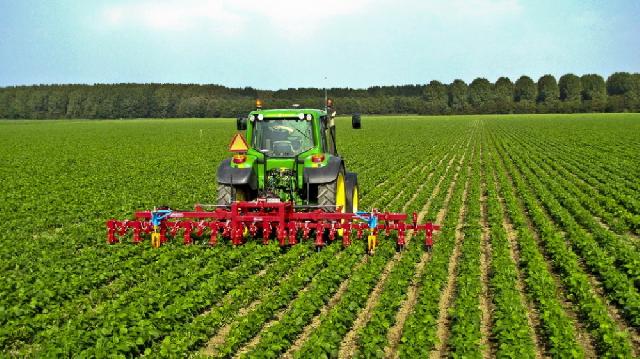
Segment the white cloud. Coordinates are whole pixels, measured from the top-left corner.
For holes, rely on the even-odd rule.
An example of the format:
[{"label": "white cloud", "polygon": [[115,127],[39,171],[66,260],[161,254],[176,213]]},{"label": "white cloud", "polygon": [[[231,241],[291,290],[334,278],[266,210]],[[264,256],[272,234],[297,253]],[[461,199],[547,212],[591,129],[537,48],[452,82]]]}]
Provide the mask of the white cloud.
[{"label": "white cloud", "polygon": [[248,29],[252,23],[273,28],[282,36],[292,38],[302,37],[313,34],[334,17],[353,14],[365,8],[371,0],[353,0],[349,1],[331,0],[320,1],[302,0],[280,0],[270,1],[248,0],[172,0],[162,1],[142,0],[127,4],[110,5],[104,8],[102,14],[103,20],[111,26],[141,26],[155,30],[175,31],[186,30],[199,30],[203,29],[216,32],[221,31],[226,34],[236,34]]},{"label": "white cloud", "polygon": [[477,22],[488,22],[503,18],[512,17],[518,15],[522,12],[522,6],[518,0],[428,0],[426,1],[417,1],[416,5],[421,8],[428,14],[445,21],[450,20]]}]

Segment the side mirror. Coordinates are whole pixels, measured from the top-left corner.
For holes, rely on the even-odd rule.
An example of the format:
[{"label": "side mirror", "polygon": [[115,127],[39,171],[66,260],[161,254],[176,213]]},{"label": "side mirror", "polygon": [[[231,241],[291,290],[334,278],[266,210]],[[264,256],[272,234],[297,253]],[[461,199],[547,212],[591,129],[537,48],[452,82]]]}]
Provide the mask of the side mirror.
[{"label": "side mirror", "polygon": [[355,129],[360,129],[361,127],[361,117],[360,113],[354,113],[352,116],[352,128]]},{"label": "side mirror", "polygon": [[247,118],[243,117],[239,116],[241,117],[237,117],[237,123],[236,123],[238,132],[239,131],[242,131],[247,129]]}]

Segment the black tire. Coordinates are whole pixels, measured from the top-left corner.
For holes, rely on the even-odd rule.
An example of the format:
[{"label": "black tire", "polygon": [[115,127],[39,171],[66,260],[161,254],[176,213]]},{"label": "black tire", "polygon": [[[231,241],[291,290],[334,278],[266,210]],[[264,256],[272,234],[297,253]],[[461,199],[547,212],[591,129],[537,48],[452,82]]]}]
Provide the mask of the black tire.
[{"label": "black tire", "polygon": [[[347,172],[345,177],[346,197],[346,213],[354,213],[358,210],[357,206],[359,202],[359,198],[354,198],[354,196],[359,196],[358,182],[357,178],[357,174],[352,172]],[[357,207],[354,209],[354,201]]]},{"label": "black tire", "polygon": [[361,117],[360,113],[354,113],[352,116],[352,128],[355,129],[360,129],[361,127]]},{"label": "black tire", "polygon": [[336,200],[337,184],[338,178],[340,174],[339,174],[334,181],[327,183],[318,185],[318,194],[317,201],[319,206],[327,206],[327,210],[328,209],[332,211],[335,211],[334,207],[336,206]]},{"label": "black tire", "polygon": [[234,201],[239,200],[243,200],[247,199],[246,192],[242,188],[234,187],[230,185],[218,183],[217,190],[217,205],[223,205],[228,206]]}]

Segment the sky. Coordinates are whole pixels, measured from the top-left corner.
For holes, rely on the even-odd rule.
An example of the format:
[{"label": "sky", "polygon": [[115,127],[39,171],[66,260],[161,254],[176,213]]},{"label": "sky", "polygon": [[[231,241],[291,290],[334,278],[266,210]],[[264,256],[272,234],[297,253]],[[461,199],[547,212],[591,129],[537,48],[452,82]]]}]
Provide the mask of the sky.
[{"label": "sky", "polygon": [[307,87],[342,87],[363,88],[379,85],[423,84],[435,79],[447,83],[458,78],[470,83],[477,76],[494,81],[500,76],[508,76],[513,80],[524,74],[536,79],[545,73],[554,75],[596,73],[607,76],[616,71],[640,72],[640,1],[498,0],[276,0],[113,0],[0,0],[0,86],[63,83],[213,83],[233,87],[249,86],[260,89]]}]

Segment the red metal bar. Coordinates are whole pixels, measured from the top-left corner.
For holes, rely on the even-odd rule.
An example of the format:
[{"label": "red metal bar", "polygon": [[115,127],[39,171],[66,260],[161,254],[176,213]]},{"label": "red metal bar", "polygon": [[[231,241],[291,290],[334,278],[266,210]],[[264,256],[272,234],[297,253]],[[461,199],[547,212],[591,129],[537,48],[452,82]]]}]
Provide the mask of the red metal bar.
[{"label": "red metal bar", "polygon": [[[273,234],[281,245],[293,245],[298,243],[297,235],[299,230],[303,239],[309,239],[312,231],[316,231],[314,243],[318,246],[325,246],[325,234],[330,241],[335,240],[337,231],[341,230],[343,246],[351,245],[351,232],[355,230],[357,238],[362,238],[366,230],[375,234],[383,230],[388,236],[392,231],[397,232],[397,244],[403,247],[406,243],[406,231],[412,230],[415,236],[419,231],[425,231],[425,244],[429,249],[433,244],[433,232],[441,227],[430,223],[418,224],[415,211],[411,217],[411,223],[405,223],[409,215],[400,213],[380,212],[374,209],[371,215],[378,216],[378,225],[370,231],[368,224],[362,221],[357,214],[325,211],[321,209],[297,211],[291,203],[283,202],[270,203],[265,201],[255,201],[253,202],[235,202],[228,208],[218,208],[208,211],[197,205],[193,211],[174,211],[160,224],[159,228],[161,244],[167,242],[167,230],[173,238],[181,231],[185,245],[193,243],[192,234],[195,230],[197,237],[202,237],[206,232],[209,236],[209,243],[213,245],[217,244],[219,235],[231,241],[234,246],[242,244],[247,233],[255,238],[261,228],[263,242],[267,244]],[[151,224],[152,211],[140,211],[135,213],[135,220],[126,220],[122,221],[112,220],[107,221],[107,242],[113,244],[119,241],[118,237],[123,237],[131,227],[133,234],[133,243],[141,243],[143,233],[150,233],[154,230]]]}]

